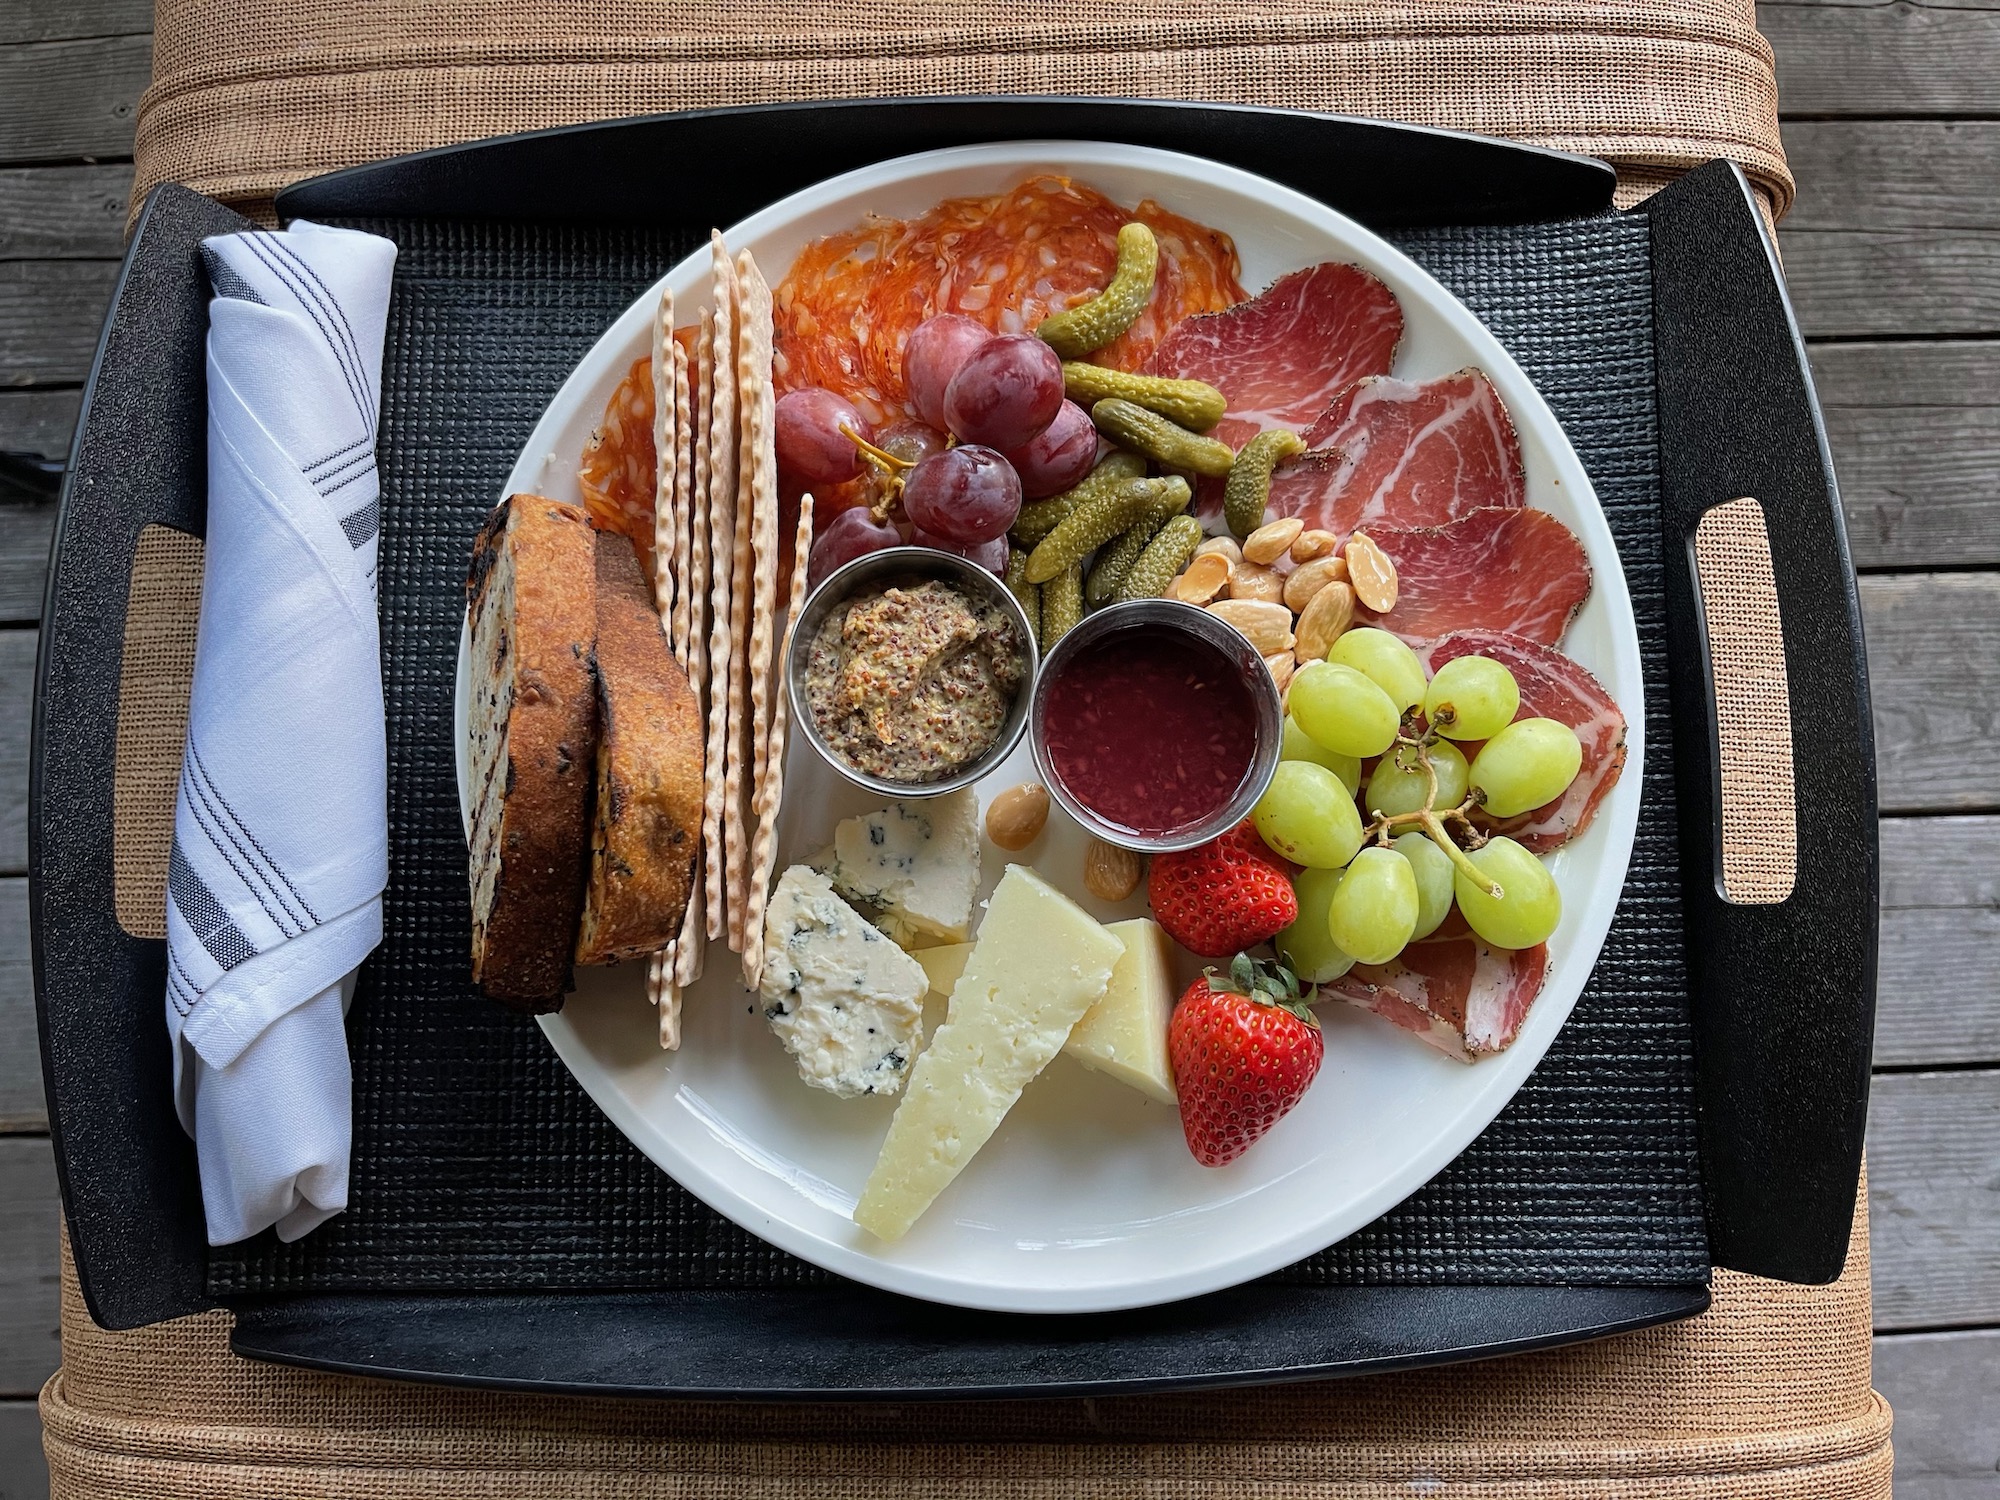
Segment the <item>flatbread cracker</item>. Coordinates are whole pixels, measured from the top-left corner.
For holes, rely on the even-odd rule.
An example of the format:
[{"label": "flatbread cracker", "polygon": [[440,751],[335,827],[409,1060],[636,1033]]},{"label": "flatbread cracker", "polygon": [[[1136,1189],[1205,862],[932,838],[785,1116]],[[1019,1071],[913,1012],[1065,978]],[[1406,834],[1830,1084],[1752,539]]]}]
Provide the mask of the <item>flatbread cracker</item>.
[{"label": "flatbread cracker", "polygon": [[647,976],[648,989],[659,1012],[659,1043],[663,1050],[678,1050],[681,1038],[681,1009],[682,989],[673,975],[675,943],[649,956]]},{"label": "flatbread cracker", "polygon": [[[656,610],[672,644],[671,619],[682,605],[677,594],[685,588],[685,566],[676,567],[676,538],[682,507],[676,504],[676,479],[686,422],[685,401],[676,401],[676,345],[673,340],[674,296],[670,286],[662,289],[651,331],[652,376],[654,400],[653,436],[656,459],[654,497],[653,582]],[[679,993],[670,981],[674,962],[671,940],[664,954],[655,954],[648,966],[648,999],[660,1010],[663,1039],[671,1028],[677,1039]]]},{"label": "flatbread cracker", "polygon": [[[695,345],[691,433],[690,562],[688,576],[690,650],[688,668],[691,685],[704,714],[710,713],[710,519],[709,496],[711,476],[709,433],[713,412],[714,376],[713,317],[704,312]],[[685,989],[701,977],[708,912],[711,908],[707,871],[713,863],[706,839],[696,853],[696,877],[690,888],[703,893],[702,900],[692,901],[676,949],[676,981]],[[711,758],[704,767],[704,805],[719,785],[720,768]]]},{"label": "flatbread cracker", "polygon": [[726,810],[735,638],[731,633],[737,475],[737,394],[735,350],[736,272],[718,233],[711,242],[713,267],[711,341],[713,377],[709,447],[710,473],[707,506],[710,528],[710,549],[709,712],[703,838],[708,864],[705,874],[705,931],[710,940],[724,936],[727,926],[730,859]]},{"label": "flatbread cracker", "polygon": [[[766,762],[756,801],[757,829],[751,853],[751,870],[745,925],[750,938],[743,955],[744,984],[753,992],[760,988],[765,954],[761,934],[776,845],[777,825],[782,803],[784,761],[788,734],[789,694],[777,693],[769,730]],[[782,679],[794,641],[794,631],[807,594],[808,558],[813,534],[814,500],[809,492],[801,497],[787,607],[774,670]]]},{"label": "flatbread cracker", "polygon": [[[670,641],[676,659],[684,671],[690,666],[691,650],[692,591],[690,574],[692,539],[692,445],[688,440],[692,418],[689,363],[686,348],[670,335],[667,342],[673,360],[673,394],[677,440],[674,449],[672,512],[672,550],[675,591],[669,628]],[[669,295],[664,316],[670,316],[671,300]]]},{"label": "flatbread cracker", "polygon": [[[745,846],[755,826],[754,810],[766,778],[770,728],[772,647],[776,631],[777,515],[776,463],[773,438],[775,397],[772,385],[772,308],[770,288],[747,250],[736,257],[739,292],[738,349],[741,447],[738,473],[739,569],[734,587],[743,591],[742,600],[732,599],[732,614],[746,617],[735,634],[739,643],[746,642],[747,681],[731,695],[744,707],[742,792],[732,789],[730,806],[742,805]],[[760,933],[749,919],[754,858],[733,869],[732,946],[747,959],[761,949]]]}]

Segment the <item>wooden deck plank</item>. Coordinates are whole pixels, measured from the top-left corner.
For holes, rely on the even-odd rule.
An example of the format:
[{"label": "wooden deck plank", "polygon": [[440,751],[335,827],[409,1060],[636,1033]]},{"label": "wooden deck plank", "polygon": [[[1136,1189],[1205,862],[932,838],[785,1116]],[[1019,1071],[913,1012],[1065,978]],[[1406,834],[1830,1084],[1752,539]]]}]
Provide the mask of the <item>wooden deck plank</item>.
[{"label": "wooden deck plank", "polygon": [[39,621],[56,509],[55,503],[17,504],[0,502],[0,625]]},{"label": "wooden deck plank", "polygon": [[125,35],[146,35],[153,29],[153,0],[9,0],[0,10],[0,44]]},{"label": "wooden deck plank", "polygon": [[0,875],[22,874],[27,868],[26,829],[29,736],[35,659],[39,633],[36,629],[0,630]]},{"label": "wooden deck plank", "polygon": [[133,181],[133,168],[129,163],[64,167],[15,168],[0,170],[0,259],[82,257],[118,259],[123,255],[126,211]]},{"label": "wooden deck plank", "polygon": [[1879,1329],[1917,1328],[1930,1329],[2000,1323],[2000,1225],[2000,1070],[1977,1069],[1951,1072],[1881,1074],[1874,1078],[1869,1113],[1868,1148],[1875,1326]]},{"label": "wooden deck plank", "polygon": [[42,1081],[30,959],[27,880],[16,877],[0,879],[0,1134],[47,1131],[48,1123]]},{"label": "wooden deck plank", "polygon": [[1758,25],[1774,48],[1781,110],[1795,116],[1991,115],[2000,111],[2000,10],[1961,0],[1913,0],[1855,5],[1767,0],[1757,6]]},{"label": "wooden deck plank", "polygon": [[81,388],[72,387],[62,389],[0,390],[0,450],[26,452],[66,458],[80,407]]},{"label": "wooden deck plank", "polygon": [[49,1481],[36,1402],[27,1400],[0,1401],[0,1500],[47,1500]]},{"label": "wooden deck plank", "polygon": [[1946,812],[2000,809],[2000,760],[1977,752],[2000,728],[2000,573],[1870,575],[1860,581],[1873,698],[1880,802],[1884,812]]},{"label": "wooden deck plank", "polygon": [[118,271],[117,262],[98,260],[0,261],[0,386],[26,386],[81,382],[87,375]]},{"label": "wooden deck plank", "polygon": [[1857,568],[1870,569],[2000,564],[2000,342],[1909,342],[1813,344],[1812,361]]},{"label": "wooden deck plank", "polygon": [[132,153],[137,104],[150,78],[152,40],[150,34],[0,45],[0,99],[8,102],[0,112],[0,163],[12,164],[129,157]]},{"label": "wooden deck plank", "polygon": [[2000,987],[1993,982],[1993,955],[2000,950],[2000,817],[1886,819],[1881,828],[1881,946],[1875,1050],[1876,1066],[1928,1066],[2000,1061]]},{"label": "wooden deck plank", "polygon": [[0,1396],[33,1396],[60,1360],[58,1240],[60,1209],[51,1145],[47,1137],[0,1137],[0,1201],[8,1208],[0,1217]]},{"label": "wooden deck plank", "polygon": [[1959,1332],[1877,1336],[1873,1348],[1874,1385],[1894,1408],[1895,1494],[1898,1500],[1992,1500],[2000,1484],[2000,1329]]}]

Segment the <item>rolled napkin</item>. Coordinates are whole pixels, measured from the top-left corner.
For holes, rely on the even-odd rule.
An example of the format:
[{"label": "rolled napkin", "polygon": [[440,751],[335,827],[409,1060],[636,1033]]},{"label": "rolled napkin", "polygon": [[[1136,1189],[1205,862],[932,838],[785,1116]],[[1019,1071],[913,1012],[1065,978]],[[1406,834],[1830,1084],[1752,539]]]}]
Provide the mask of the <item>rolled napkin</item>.
[{"label": "rolled napkin", "polygon": [[228,1244],[272,1227],[293,1241],[346,1206],[352,1083],[343,1021],[359,963],[380,942],[387,856],[385,732],[375,588],[379,510],[375,455],[382,353],[395,245],[375,236],[299,222],[285,232],[254,231],[208,239],[202,246],[214,291],[207,347],[209,410],[207,547],[190,708],[169,872],[167,1005],[179,1118],[196,1141],[209,1243]]}]

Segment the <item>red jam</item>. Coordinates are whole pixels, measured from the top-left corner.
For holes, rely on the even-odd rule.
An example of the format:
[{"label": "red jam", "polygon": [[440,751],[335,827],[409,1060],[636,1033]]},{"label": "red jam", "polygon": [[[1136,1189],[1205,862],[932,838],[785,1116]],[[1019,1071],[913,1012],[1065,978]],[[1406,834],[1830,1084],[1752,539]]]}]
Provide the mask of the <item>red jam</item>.
[{"label": "red jam", "polygon": [[1071,656],[1045,690],[1044,737],[1050,766],[1069,794],[1102,818],[1145,838],[1166,836],[1202,823],[1230,804],[1253,766],[1256,754],[1256,705],[1238,666],[1216,646],[1179,631],[1130,628],[1106,635]]}]

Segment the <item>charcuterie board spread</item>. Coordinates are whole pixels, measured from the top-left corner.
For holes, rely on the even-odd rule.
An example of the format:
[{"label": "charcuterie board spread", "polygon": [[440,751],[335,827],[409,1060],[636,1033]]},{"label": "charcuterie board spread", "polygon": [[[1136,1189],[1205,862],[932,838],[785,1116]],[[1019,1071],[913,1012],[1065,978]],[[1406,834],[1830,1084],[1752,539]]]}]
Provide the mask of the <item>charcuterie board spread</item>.
[{"label": "charcuterie board spread", "polygon": [[[771,268],[713,236],[705,297],[658,296],[649,354],[629,365],[574,465],[581,502],[520,493],[496,507],[476,542],[469,573],[465,777],[476,980],[493,999],[538,1014],[561,1007],[576,964],[638,964],[670,1052],[703,971],[726,961],[806,1090],[897,1101],[851,1218],[881,1244],[900,1240],[975,1159],[1058,1055],[1146,1098],[1199,1164],[1225,1169],[1277,1129],[1321,1078],[1330,1043],[1312,1007],[1343,1000],[1470,1068],[1511,1046],[1541,991],[1563,909],[1547,857],[1587,834],[1625,766],[1627,722],[1612,694],[1562,646],[1594,583],[1586,546],[1531,495],[1512,415],[1487,370],[1399,376],[1405,314],[1394,289],[1365,266],[1334,260],[1292,265],[1254,293],[1244,286],[1232,227],[1113,197],[1079,176],[1033,173],[1001,192],[948,198],[906,218],[870,214]],[[786,802],[803,755],[871,797],[845,818]],[[1144,902],[1143,914],[1102,922],[1079,902]],[[1054,852],[1063,820],[1088,834],[1081,862]],[[1025,737],[1036,776],[1008,759]]]}]

